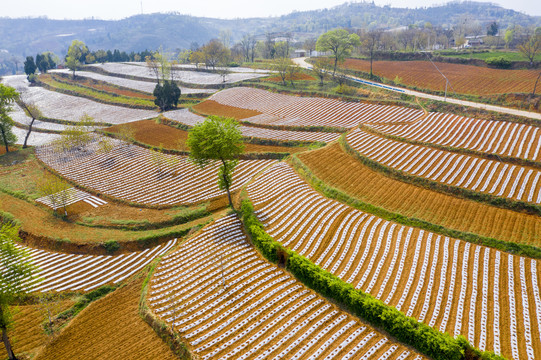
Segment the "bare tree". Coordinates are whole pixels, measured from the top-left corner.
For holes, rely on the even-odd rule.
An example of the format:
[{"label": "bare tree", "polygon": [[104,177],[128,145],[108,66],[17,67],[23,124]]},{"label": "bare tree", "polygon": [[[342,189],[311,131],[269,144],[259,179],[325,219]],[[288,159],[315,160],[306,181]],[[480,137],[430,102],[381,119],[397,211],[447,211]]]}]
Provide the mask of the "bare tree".
[{"label": "bare tree", "polygon": [[316,38],[310,38],[304,41],[304,47],[306,51],[307,49],[307,56],[310,57],[312,53],[316,48],[316,44],[317,40]]},{"label": "bare tree", "polygon": [[541,34],[532,33],[525,42],[518,46],[518,51],[530,61],[530,66],[533,66],[534,59],[541,50]]},{"label": "bare tree", "polygon": [[373,60],[375,51],[377,50],[379,45],[382,32],[379,30],[372,30],[362,34],[361,41],[361,47],[368,53],[370,60],[370,78],[373,78]]},{"label": "bare tree", "polygon": [[332,68],[332,66],[331,59],[327,58],[316,58],[313,64],[312,69],[312,70],[316,76],[320,79],[320,85],[323,86],[323,83],[325,79]]},{"label": "bare tree", "polygon": [[38,119],[42,117],[42,113],[36,104],[29,102],[24,101],[21,97],[19,104],[25,112],[31,119],[24,141],[23,146],[23,148],[27,148],[27,143],[32,130],[33,125],[36,119]]}]

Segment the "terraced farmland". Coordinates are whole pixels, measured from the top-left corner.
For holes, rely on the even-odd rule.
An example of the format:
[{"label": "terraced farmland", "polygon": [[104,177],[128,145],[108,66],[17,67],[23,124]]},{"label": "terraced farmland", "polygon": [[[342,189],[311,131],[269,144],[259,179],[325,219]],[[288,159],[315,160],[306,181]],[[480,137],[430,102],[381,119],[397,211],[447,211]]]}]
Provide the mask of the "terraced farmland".
[{"label": "terraced farmland", "polygon": [[242,120],[259,124],[276,125],[309,126],[322,126],[351,128],[361,123],[377,124],[381,123],[412,122],[424,114],[421,110],[411,109],[402,107],[354,102],[345,102],[332,99],[301,97],[272,93],[264,90],[241,87],[237,87],[221,91],[208,98],[224,105],[258,111],[262,113]]},{"label": "terraced farmland", "polygon": [[299,154],[298,158],[310,169],[312,173],[328,185],[339,189],[351,196],[369,204],[384,208],[391,212],[419,219],[448,228],[493,238],[503,241],[541,246],[541,219],[537,216],[513,211],[483,204],[472,200],[461,199],[453,196],[430,190],[387,177],[379,172],[373,170],[342,150],[338,143],[324,148]]},{"label": "terraced farmland", "polygon": [[420,359],[419,354],[407,349],[337,308],[307,289],[283,270],[262,260],[243,234],[241,222],[232,215],[210,224],[198,235],[189,239],[176,251],[166,256],[157,267],[150,282],[147,298],[153,312],[182,334],[192,349],[202,359],[223,358],[248,359],[331,359],[335,358],[354,359],[380,358],[387,359]]},{"label": "terraced farmland", "polygon": [[166,243],[147,250],[114,256],[106,255],[80,255],[59,253],[18,246],[27,250],[31,258],[32,264],[38,268],[33,281],[25,284],[28,291],[33,292],[89,291],[107,284],[115,284],[127,279],[149,264],[156,258],[171,249],[177,242],[177,238]]},{"label": "terraced farmland", "polygon": [[[241,125],[240,127],[243,137],[249,137],[288,141],[294,141],[313,142],[317,141],[324,142],[329,142],[338,139],[340,135],[339,133],[320,132],[298,131],[294,131],[270,129]],[[180,110],[175,110],[164,113],[164,116],[170,119],[181,123],[188,126],[193,126],[199,122],[203,122],[206,118],[192,113],[187,109],[182,109]]]},{"label": "terraced farmland", "polygon": [[[225,191],[219,190],[217,183],[217,167],[210,165],[202,170],[192,163],[184,156],[162,154],[117,140],[112,140],[113,148],[110,152],[104,153],[99,150],[99,139],[97,136],[94,141],[87,145],[68,152],[56,152],[53,145],[46,145],[36,149],[38,158],[61,175],[81,185],[99,193],[136,203],[152,205],[169,205],[188,204],[200,202],[225,195]],[[240,160],[234,173],[232,191],[237,190],[261,170],[275,161],[273,160]]]},{"label": "terraced farmland", "polygon": [[359,129],[355,129],[347,135],[347,141],[350,146],[362,155],[394,169],[444,184],[459,187],[503,197],[537,204],[541,203],[541,185],[539,181],[541,172],[533,168],[509,164],[435,149],[428,147],[408,144],[374,135]]},{"label": "terraced farmland", "polygon": [[[448,78],[456,92],[462,94],[485,95],[518,92],[527,93],[533,91],[535,80],[538,74],[535,70],[506,70],[466,65],[436,62],[437,67]],[[401,83],[423,89],[445,91],[445,81],[435,67],[429,61],[374,61],[373,66],[373,74],[392,80],[398,77]],[[365,60],[347,59],[343,66],[348,69],[366,72],[370,72],[370,62]]]},{"label": "terraced farmland", "polygon": [[388,134],[418,141],[452,147],[469,149],[486,153],[493,153],[502,156],[509,156],[537,161],[541,161],[541,131],[539,127],[528,125],[502,121],[495,121],[475,119],[450,114],[436,113],[431,113],[425,118],[420,118],[415,124],[401,124],[369,125],[374,129]]},{"label": "terraced farmland", "polygon": [[448,332],[452,335],[462,334],[479,349],[490,349],[516,359],[541,357],[540,337],[541,303],[539,280],[539,261],[516,256],[421,230],[399,225],[351,208],[321,196],[300,179],[288,165],[281,163],[273,166],[249,185],[248,190],[259,218],[266,224],[266,229],[277,241],[307,257],[320,266],[360,289],[443,332]]}]

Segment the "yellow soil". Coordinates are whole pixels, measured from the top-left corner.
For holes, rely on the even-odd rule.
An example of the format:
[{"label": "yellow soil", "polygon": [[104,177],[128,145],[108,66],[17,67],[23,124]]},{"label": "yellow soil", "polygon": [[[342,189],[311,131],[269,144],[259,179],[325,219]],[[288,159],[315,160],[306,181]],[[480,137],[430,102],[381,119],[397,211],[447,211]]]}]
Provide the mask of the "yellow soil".
[{"label": "yellow soil", "polygon": [[449,228],[495,238],[500,240],[540,246],[541,244],[541,218],[535,216],[503,209],[468,200],[453,197],[392,179],[370,169],[342,150],[339,144],[332,144],[322,149],[298,155],[300,159],[307,165],[315,175],[329,185],[338,188],[351,196],[360,200],[402,215],[416,218]]},{"label": "yellow soil", "polygon": [[[24,305],[18,307],[14,316],[14,325],[13,329],[9,331],[9,335],[12,346],[16,354],[26,353],[31,354],[35,354],[48,341],[48,337],[44,331],[42,325],[46,318],[46,309],[40,305]],[[75,303],[71,300],[62,300],[50,305],[51,312],[55,315],[67,309]],[[3,345],[0,348],[0,358],[4,359],[8,357]]]},{"label": "yellow soil", "polygon": [[156,360],[178,359],[168,347],[139,315],[138,306],[143,279],[141,276],[122,288],[91,304],[85,309],[61,332],[57,338],[47,345],[35,359],[37,360],[78,359],[85,360],[92,359],[125,360],[132,359],[142,360],[149,359]]}]

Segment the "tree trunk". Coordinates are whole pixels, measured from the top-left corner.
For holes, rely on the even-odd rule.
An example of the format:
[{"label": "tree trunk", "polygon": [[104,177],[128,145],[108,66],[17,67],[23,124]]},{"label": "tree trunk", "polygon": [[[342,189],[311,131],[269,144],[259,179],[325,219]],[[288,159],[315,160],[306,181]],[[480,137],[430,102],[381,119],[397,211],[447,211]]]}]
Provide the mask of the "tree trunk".
[{"label": "tree trunk", "polygon": [[373,79],[373,53],[371,50],[370,57],[370,79]]},{"label": "tree trunk", "polygon": [[334,63],[333,78],[335,75],[336,69],[337,67],[338,57],[335,57]]},{"label": "tree trunk", "polygon": [[3,341],[9,360],[17,360],[17,359],[12,349],[10,341],[7,333],[7,329],[4,327],[2,327],[2,335]]},{"label": "tree trunk", "polygon": [[225,170],[227,167],[227,166],[224,160],[222,160],[222,165],[223,163],[224,170],[222,173],[222,175],[228,198],[229,203],[232,209],[235,210],[232,200],[230,192],[230,185],[227,179],[227,175]]},{"label": "tree trunk", "polygon": [[539,79],[541,76],[541,71],[536,80],[532,94],[532,97],[536,96],[535,95],[536,89]]},{"label": "tree trunk", "polygon": [[3,127],[0,127],[0,128],[2,135],[3,141],[5,146],[6,152],[7,154],[9,151],[9,149],[7,141],[5,132]]},{"label": "tree trunk", "polygon": [[24,144],[23,143],[23,148],[27,148],[27,141],[31,133],[33,124],[35,120],[33,117],[32,120],[29,126],[29,128],[25,137]]}]

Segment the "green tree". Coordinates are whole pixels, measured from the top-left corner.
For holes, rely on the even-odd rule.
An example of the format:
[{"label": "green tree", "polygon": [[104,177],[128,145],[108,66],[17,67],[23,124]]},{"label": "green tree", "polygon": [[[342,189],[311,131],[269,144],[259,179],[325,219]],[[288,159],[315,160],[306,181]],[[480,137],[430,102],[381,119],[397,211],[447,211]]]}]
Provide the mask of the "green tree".
[{"label": "green tree", "polygon": [[235,119],[211,116],[203,122],[197,124],[189,131],[188,138],[186,142],[190,150],[190,159],[196,164],[203,168],[211,162],[216,161],[220,162],[218,185],[221,190],[226,190],[230,206],[234,209],[230,191],[232,180],[233,171],[238,162],[238,156],[244,151],[244,145],[242,141],[242,135],[239,124]]},{"label": "green tree", "polygon": [[95,124],[94,119],[85,113],[84,113],[79,120],[76,125],[66,127],[66,129],[62,131],[60,137],[52,142],[54,150],[60,152],[65,152],[84,147],[91,142],[94,138],[93,132],[95,128]]},{"label": "green tree", "polygon": [[313,63],[312,69],[311,69],[314,74],[320,79],[320,86],[323,86],[325,78],[328,76],[328,73],[332,67],[332,65],[329,58],[316,58]]},{"label": "green tree", "polygon": [[0,132],[4,146],[5,146],[6,152],[9,152],[9,145],[12,145],[16,142],[17,138],[12,131],[12,129],[14,122],[8,113],[12,111],[12,104],[18,99],[19,95],[17,91],[13,87],[6,86],[0,83]]},{"label": "green tree", "polygon": [[158,83],[155,88],[153,94],[155,97],[154,103],[159,107],[161,111],[169,110],[177,107],[181,93],[181,91],[177,84],[173,81],[165,80],[164,79],[163,84]]},{"label": "green tree", "polygon": [[0,273],[0,328],[2,331],[3,342],[10,360],[17,359],[13,351],[7,331],[13,324],[13,315],[11,306],[16,299],[26,293],[25,283],[32,279],[32,275],[34,268],[30,260],[30,255],[23,249],[15,247],[15,242],[20,241],[18,234],[19,229],[11,223],[4,223],[0,225],[0,263],[3,270]]},{"label": "green tree", "polygon": [[29,76],[33,74],[34,74],[37,68],[36,64],[35,64],[33,56],[27,56],[25,61],[24,64],[24,70],[28,77]]},{"label": "green tree", "polygon": [[316,44],[316,49],[323,52],[330,51],[332,52],[334,59],[333,77],[335,74],[338,63],[344,61],[346,56],[348,56],[353,48],[360,45],[360,37],[356,34],[351,34],[347,31],[343,29],[337,29],[326,32],[319,37]]},{"label": "green tree", "polygon": [[81,65],[84,61],[89,51],[84,42],[77,40],[73,40],[68,50],[66,61],[66,65],[73,73],[73,77],[75,77],[75,71],[79,69]]},{"label": "green tree", "polygon": [[277,58],[273,61],[271,69],[276,72],[277,72],[280,77],[282,80],[283,85],[287,85],[286,82],[289,67],[293,65],[293,61],[289,58],[285,57],[281,57]]},{"label": "green tree", "polygon": [[541,50],[541,35],[536,34],[530,35],[528,39],[523,43],[518,46],[519,52],[530,61],[530,66],[532,66],[535,58]]}]

